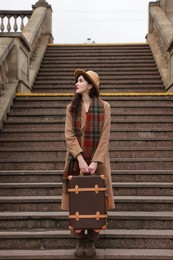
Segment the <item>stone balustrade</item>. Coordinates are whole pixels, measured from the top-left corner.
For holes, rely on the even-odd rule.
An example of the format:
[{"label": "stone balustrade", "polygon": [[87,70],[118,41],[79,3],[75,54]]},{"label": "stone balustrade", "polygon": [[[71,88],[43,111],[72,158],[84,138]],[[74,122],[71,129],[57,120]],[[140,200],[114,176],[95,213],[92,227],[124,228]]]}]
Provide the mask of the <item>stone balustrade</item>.
[{"label": "stone balustrade", "polygon": [[1,22],[0,23],[0,32],[21,32],[24,28],[28,22],[28,21],[32,14],[32,11],[0,11],[0,18]]}]

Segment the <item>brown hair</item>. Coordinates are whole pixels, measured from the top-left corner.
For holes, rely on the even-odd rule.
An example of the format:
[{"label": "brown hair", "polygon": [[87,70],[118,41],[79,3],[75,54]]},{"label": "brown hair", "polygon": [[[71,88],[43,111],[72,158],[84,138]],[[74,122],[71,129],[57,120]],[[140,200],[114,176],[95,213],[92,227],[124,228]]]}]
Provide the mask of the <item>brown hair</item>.
[{"label": "brown hair", "polygon": [[[71,106],[71,110],[72,116],[74,116],[75,119],[78,115],[81,108],[81,104],[82,98],[81,94],[75,94],[74,98],[72,99]],[[90,90],[89,93],[90,98],[96,97],[97,98],[99,97],[99,93],[95,86],[93,85],[91,81],[86,75],[82,75],[85,80],[90,84],[93,86]],[[76,80],[77,83],[79,77]]]}]

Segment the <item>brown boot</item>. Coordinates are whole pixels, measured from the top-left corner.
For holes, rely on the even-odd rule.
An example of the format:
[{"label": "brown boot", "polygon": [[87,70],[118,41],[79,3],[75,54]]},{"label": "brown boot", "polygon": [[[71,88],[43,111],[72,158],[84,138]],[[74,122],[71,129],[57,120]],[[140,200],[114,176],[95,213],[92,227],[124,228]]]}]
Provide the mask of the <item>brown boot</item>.
[{"label": "brown boot", "polygon": [[75,250],[74,254],[77,258],[78,257],[84,256],[84,239],[77,239],[76,247]]},{"label": "brown boot", "polygon": [[94,258],[96,254],[95,246],[95,242],[91,240],[88,239],[86,245],[85,249],[84,250],[86,256],[90,258]]}]

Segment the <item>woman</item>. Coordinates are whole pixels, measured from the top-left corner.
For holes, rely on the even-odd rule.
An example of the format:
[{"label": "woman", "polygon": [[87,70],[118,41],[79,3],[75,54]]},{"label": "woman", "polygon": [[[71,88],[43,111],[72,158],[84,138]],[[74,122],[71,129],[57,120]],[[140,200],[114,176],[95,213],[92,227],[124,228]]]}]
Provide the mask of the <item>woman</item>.
[{"label": "woman", "polygon": [[[64,177],[66,180],[69,174],[79,175],[80,172],[90,174],[97,174],[99,175],[104,174],[106,178],[107,192],[108,200],[107,209],[111,209],[114,208],[114,204],[112,188],[111,174],[109,154],[108,150],[110,131],[110,105],[99,98],[99,93],[100,79],[97,73],[93,71],[85,71],[81,69],[77,69],[74,74],[76,80],[74,97],[72,101],[67,107],[66,112],[65,135],[67,148],[67,152],[65,166]],[[75,255],[80,257],[81,256],[94,257],[96,253],[95,250],[95,242],[99,237],[99,233],[89,229],[87,235],[85,232],[77,233],[73,231],[71,233],[72,236],[78,239],[75,251]],[[62,209],[67,210],[69,209],[69,198],[66,185],[64,181],[62,196]]]}]

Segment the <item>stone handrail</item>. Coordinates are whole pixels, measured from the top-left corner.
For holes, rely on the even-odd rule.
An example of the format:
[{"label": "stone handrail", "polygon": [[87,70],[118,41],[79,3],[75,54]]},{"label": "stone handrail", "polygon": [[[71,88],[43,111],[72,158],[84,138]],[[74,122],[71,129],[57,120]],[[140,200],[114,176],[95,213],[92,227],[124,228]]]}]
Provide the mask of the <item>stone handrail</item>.
[{"label": "stone handrail", "polygon": [[[52,10],[50,5],[44,0],[39,0],[33,7],[33,11],[27,11],[23,12],[17,11],[0,11],[1,22],[0,43],[0,100],[1,98],[0,107],[0,128],[1,128],[4,120],[9,109],[16,92],[32,92],[32,86],[39,68],[47,46],[47,44],[53,42],[52,31]],[[20,17],[21,21],[19,27],[17,17]],[[27,18],[28,20],[25,24],[23,19]],[[6,24],[4,18],[7,17]]]},{"label": "stone handrail", "polygon": [[159,2],[157,3],[153,3],[151,2],[149,6],[149,32],[147,36],[147,39],[150,45],[156,60],[156,62],[160,71],[162,78],[167,90],[171,91],[171,87],[173,83],[173,75],[172,71],[173,63],[173,27],[171,23],[165,13],[163,9],[159,6]]}]

